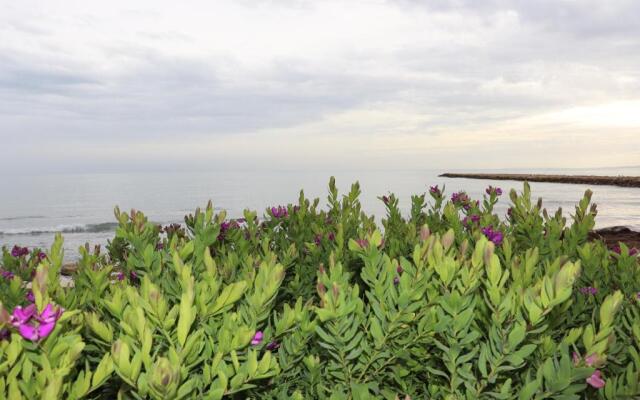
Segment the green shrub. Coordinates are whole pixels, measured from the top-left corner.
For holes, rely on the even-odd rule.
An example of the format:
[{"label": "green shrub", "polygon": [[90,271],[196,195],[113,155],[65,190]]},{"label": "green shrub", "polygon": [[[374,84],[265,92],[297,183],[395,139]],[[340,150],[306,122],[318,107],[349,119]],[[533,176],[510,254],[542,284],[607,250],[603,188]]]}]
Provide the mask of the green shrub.
[{"label": "green shrub", "polygon": [[59,277],[63,259],[62,239],[59,235],[48,253],[3,250],[3,277],[0,282],[0,399],[113,399],[211,399],[232,398],[329,399],[410,398],[449,399],[631,399],[640,397],[640,267],[635,253],[622,245],[620,254],[608,250],[603,243],[587,241],[597,213],[589,191],[576,207],[570,226],[560,210],[552,215],[531,200],[528,184],[520,195],[512,191],[509,215],[501,219],[493,211],[502,191],[490,187],[481,203],[457,192],[449,202],[437,186],[411,200],[410,216],[402,216],[395,195],[381,197],[388,211],[380,227],[360,209],[358,183],[341,197],[332,178],[326,208],[300,194],[297,204],[269,208],[260,219],[255,212],[245,211],[242,219],[228,220],[224,211],[214,215],[212,204],[186,217],[184,226],[158,227],[138,211],[114,212],[119,225],[106,253],[83,247],[71,288],[61,284]]}]

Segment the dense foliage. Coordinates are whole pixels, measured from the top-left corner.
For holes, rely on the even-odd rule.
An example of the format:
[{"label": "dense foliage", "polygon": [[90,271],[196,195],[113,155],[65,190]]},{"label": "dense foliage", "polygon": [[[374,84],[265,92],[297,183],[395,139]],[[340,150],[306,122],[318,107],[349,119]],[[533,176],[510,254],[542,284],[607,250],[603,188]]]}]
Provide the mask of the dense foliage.
[{"label": "dense foliage", "polygon": [[260,219],[255,212],[245,211],[242,219],[228,220],[224,211],[214,215],[212,204],[186,217],[184,225],[157,226],[138,211],[114,213],[120,225],[105,254],[85,246],[70,288],[61,284],[62,240],[59,236],[48,253],[21,248],[4,249],[0,282],[0,398],[23,399],[131,398],[174,399],[196,398],[311,399],[425,398],[434,399],[628,399],[640,397],[640,267],[635,252],[621,244],[619,253],[607,249],[603,243],[587,241],[596,215],[589,191],[576,207],[569,225],[560,210],[552,215],[531,199],[528,184],[520,194],[511,191],[509,213],[501,219],[493,212],[502,190],[490,187],[482,200],[476,202],[460,191],[447,201],[438,186],[412,198],[409,215],[401,215],[395,195],[381,196],[388,212],[380,227],[360,209],[358,183],[341,197],[332,178],[326,208],[300,194],[297,204],[269,208]]}]

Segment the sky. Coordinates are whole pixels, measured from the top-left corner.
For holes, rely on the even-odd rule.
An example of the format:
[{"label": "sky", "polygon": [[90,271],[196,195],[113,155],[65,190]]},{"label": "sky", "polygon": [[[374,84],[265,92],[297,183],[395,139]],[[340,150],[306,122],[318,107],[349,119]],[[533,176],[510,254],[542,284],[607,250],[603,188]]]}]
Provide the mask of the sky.
[{"label": "sky", "polygon": [[581,1],[556,0],[360,1],[245,0],[223,1],[0,1],[0,174],[24,172],[96,172],[180,169],[322,169],[326,168],[401,169],[585,168],[640,165],[640,2],[635,0]]}]

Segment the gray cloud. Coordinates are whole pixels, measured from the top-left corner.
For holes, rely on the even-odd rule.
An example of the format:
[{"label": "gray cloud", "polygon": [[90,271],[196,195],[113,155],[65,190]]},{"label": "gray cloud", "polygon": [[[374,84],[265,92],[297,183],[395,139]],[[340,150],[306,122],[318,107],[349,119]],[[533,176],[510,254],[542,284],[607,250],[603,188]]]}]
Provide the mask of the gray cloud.
[{"label": "gray cloud", "polygon": [[[335,10],[323,11],[318,3],[303,1],[279,2],[246,0],[223,11],[242,22],[235,7],[261,7],[273,14],[263,18],[278,18],[279,12],[305,16],[317,14],[322,30],[344,29],[343,43],[312,29],[290,32],[291,48],[275,42],[273,51],[263,48],[259,31],[254,32],[254,44],[232,37],[225,38],[184,25],[176,26],[164,19],[160,8],[123,9],[120,13],[104,17],[98,12],[23,16],[30,11],[15,10],[0,18],[0,55],[0,133],[10,145],[67,140],[70,149],[79,144],[106,144],[150,138],[230,136],[282,129],[290,131],[320,122],[351,111],[374,109],[394,109],[424,118],[409,127],[418,135],[436,135],[455,127],[475,127],[577,106],[638,99],[640,88],[640,2],[632,1],[589,2],[540,1],[396,1],[357,4],[354,8],[335,6],[342,12],[353,12],[354,26],[325,18]],[[373,16],[369,26],[356,24],[362,10],[383,6],[398,22],[376,37],[378,20]],[[212,50],[217,42],[239,40],[237,49],[230,45]],[[29,158],[5,153],[6,164]],[[247,30],[264,22],[258,19],[247,22]],[[387,128],[366,134],[392,135]],[[137,21],[152,20],[152,24],[138,26]],[[202,13],[223,12],[212,7]],[[133,33],[131,37],[118,34],[120,30]],[[362,129],[353,129],[353,135],[362,135]],[[381,43],[365,41],[371,36]]]}]

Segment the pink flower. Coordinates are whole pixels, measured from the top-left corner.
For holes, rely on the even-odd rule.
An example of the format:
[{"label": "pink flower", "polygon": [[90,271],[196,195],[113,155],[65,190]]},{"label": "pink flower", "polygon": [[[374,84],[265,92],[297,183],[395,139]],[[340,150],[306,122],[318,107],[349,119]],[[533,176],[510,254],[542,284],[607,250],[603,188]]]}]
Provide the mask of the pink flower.
[{"label": "pink flower", "polygon": [[257,331],[251,341],[251,345],[253,346],[257,346],[258,345],[262,342],[263,338],[263,332],[261,331]]},{"label": "pink flower", "polygon": [[359,246],[364,249],[368,247],[369,245],[369,243],[367,239],[357,239],[356,241]]},{"label": "pink flower", "polygon": [[591,367],[598,361],[598,357],[595,353],[585,357],[585,362],[586,366]]},{"label": "pink flower", "polygon": [[597,369],[590,377],[586,379],[587,383],[594,388],[599,389],[605,386],[605,382],[601,377],[601,372]]},{"label": "pink flower", "polygon": [[11,321],[13,326],[17,328],[21,336],[27,340],[36,341],[47,337],[53,331],[56,323],[63,311],[61,308],[56,309],[49,303],[42,312],[38,316],[35,304],[32,304],[24,308],[18,306],[14,309]]}]

